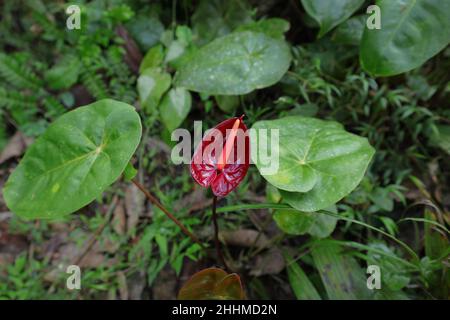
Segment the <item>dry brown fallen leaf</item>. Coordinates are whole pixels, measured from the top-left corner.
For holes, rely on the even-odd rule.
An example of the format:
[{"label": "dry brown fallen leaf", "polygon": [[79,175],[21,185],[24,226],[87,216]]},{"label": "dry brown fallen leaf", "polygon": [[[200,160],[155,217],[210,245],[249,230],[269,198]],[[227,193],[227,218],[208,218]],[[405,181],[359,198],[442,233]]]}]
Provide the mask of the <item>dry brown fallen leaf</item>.
[{"label": "dry brown fallen leaf", "polygon": [[[68,242],[59,246],[52,255],[52,263],[53,269],[44,275],[44,281],[53,282],[66,272],[67,266],[73,264],[77,259],[85,251],[85,246],[79,246],[72,242]],[[117,263],[117,258],[115,257],[110,258],[104,253],[112,253],[116,251],[118,247],[117,246],[113,246],[107,242],[101,243],[97,242],[92,247],[83,257],[77,264],[81,268],[95,268],[101,266],[111,266]]]},{"label": "dry brown fallen leaf", "polygon": [[207,192],[205,188],[195,188],[195,190],[181,199],[175,203],[174,208],[176,212],[182,209],[187,209],[189,213],[203,209],[212,206],[212,199],[207,197]]},{"label": "dry brown fallen leaf", "polygon": [[254,261],[254,265],[250,271],[250,275],[255,276],[259,276],[271,274],[277,274],[281,272],[285,267],[285,261],[282,252],[277,248],[272,248],[267,251],[257,256]]},{"label": "dry brown fallen leaf", "polygon": [[120,201],[114,210],[112,221],[112,224],[113,228],[117,234],[121,235],[125,234],[126,230],[126,217],[124,205],[121,201]]},{"label": "dry brown fallen leaf", "polygon": [[269,238],[273,238],[281,233],[280,229],[279,229],[268,210],[258,210],[252,211],[251,209],[248,213],[248,215],[253,224],[258,230],[262,230]]},{"label": "dry brown fallen leaf", "polygon": [[26,137],[19,131],[17,131],[9,141],[9,142],[0,154],[0,164],[1,164],[8,160],[12,158],[21,156],[25,151],[28,146],[32,143],[33,139],[28,137]]},{"label": "dry brown fallen leaf", "polygon": [[20,254],[27,251],[29,245],[25,235],[18,235],[9,233],[8,225],[6,221],[3,224],[0,220],[0,266],[7,265],[13,263],[16,257]]},{"label": "dry brown fallen leaf", "polygon": [[147,146],[149,149],[153,149],[157,151],[158,152],[162,152],[166,154],[166,155],[170,155],[171,153],[171,149],[166,143],[159,139],[152,137],[151,137],[147,139]]},{"label": "dry brown fallen leaf", "polygon": [[159,274],[152,286],[153,297],[152,298],[156,300],[172,300],[176,299],[177,293],[176,289],[177,283],[177,278],[175,272],[169,267],[165,267]]},{"label": "dry brown fallen leaf", "polygon": [[219,238],[225,242],[228,245],[244,247],[253,247],[260,249],[267,247],[269,245],[269,241],[267,237],[263,234],[255,230],[251,229],[241,229],[233,231],[223,231],[219,233]]},{"label": "dry brown fallen leaf", "polygon": [[140,191],[134,184],[130,184],[127,188],[125,192],[125,205],[127,217],[127,231],[130,232],[135,228],[139,220],[139,218],[144,212],[145,208],[144,203],[145,205],[145,196]]},{"label": "dry brown fallen leaf", "polygon": [[128,296],[129,300],[141,300],[144,298],[143,295],[146,284],[146,277],[145,273],[141,270],[132,274],[127,277],[127,286]]},{"label": "dry brown fallen leaf", "polygon": [[125,275],[124,272],[120,271],[118,271],[117,274],[118,286],[120,298],[122,300],[128,300],[129,298],[129,296],[127,284],[127,280]]},{"label": "dry brown fallen leaf", "polygon": [[[94,268],[106,263],[106,259],[105,255],[97,251],[93,249],[86,253],[86,254],[80,262],[80,267],[90,267]],[[78,246],[74,243],[69,243],[62,246],[59,250],[59,255],[63,261],[72,261],[78,257],[82,253],[83,247]]]}]

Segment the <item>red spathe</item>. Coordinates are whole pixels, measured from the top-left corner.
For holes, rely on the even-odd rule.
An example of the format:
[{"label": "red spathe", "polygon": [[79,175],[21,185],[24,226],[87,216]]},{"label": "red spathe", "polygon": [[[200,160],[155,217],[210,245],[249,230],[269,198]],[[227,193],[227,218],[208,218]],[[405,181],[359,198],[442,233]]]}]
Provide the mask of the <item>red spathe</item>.
[{"label": "red spathe", "polygon": [[[232,156],[221,170],[218,169],[218,158],[222,155],[222,151],[226,143],[227,133],[229,134],[236,120],[240,120],[239,127],[244,135],[248,130],[241,118],[236,117],[224,121],[216,126],[215,129],[222,134],[222,145],[220,150],[215,150],[203,156],[204,153],[208,146],[214,143],[214,134],[211,132],[206,134],[199,146],[197,148],[192,159],[190,168],[192,176],[198,184],[204,187],[211,187],[214,194],[219,197],[224,197],[237,187],[247,173],[250,162],[250,141],[248,135],[243,136],[238,134],[233,144]],[[238,147],[238,143],[245,144]]]}]

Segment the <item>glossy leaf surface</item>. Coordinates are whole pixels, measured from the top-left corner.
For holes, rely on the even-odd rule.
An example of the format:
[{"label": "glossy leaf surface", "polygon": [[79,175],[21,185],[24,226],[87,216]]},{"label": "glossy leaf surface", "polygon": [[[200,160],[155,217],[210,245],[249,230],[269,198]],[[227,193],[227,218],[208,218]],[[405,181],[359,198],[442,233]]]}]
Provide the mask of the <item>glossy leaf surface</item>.
[{"label": "glossy leaf surface", "polygon": [[434,0],[380,0],[375,3],[381,8],[381,29],[371,29],[365,28],[361,45],[360,58],[363,68],[374,76],[389,76],[399,74],[417,68],[448,45],[450,41],[450,1]]},{"label": "glossy leaf surface", "polygon": [[237,29],[237,31],[247,31],[260,32],[265,34],[273,38],[280,39],[284,39],[284,35],[290,28],[290,23],[286,20],[278,18],[268,18],[270,19],[265,19],[250,23],[242,26]]},{"label": "glossy leaf surface", "polygon": [[156,68],[162,65],[162,64],[164,60],[164,49],[162,45],[158,44],[150,49],[149,50],[146,54],[142,60],[139,68],[139,72],[141,73],[145,70],[151,68]]},{"label": "glossy leaf surface", "polygon": [[148,111],[153,111],[158,105],[161,99],[165,92],[169,89],[171,82],[171,75],[158,68],[151,68],[144,70],[137,80],[137,87],[140,99],[141,104],[144,109]]},{"label": "glossy leaf surface", "polygon": [[318,36],[320,38],[332,29],[350,17],[364,2],[364,0],[339,0],[335,1],[323,0],[301,0],[303,6],[308,14],[318,22],[320,26],[320,30]]},{"label": "glossy leaf surface", "polygon": [[161,102],[160,107],[161,120],[170,132],[176,129],[182,123],[189,113],[191,106],[192,101],[190,92],[182,88],[173,88],[166,94]]},{"label": "glossy leaf surface", "polygon": [[288,234],[299,235],[309,234],[318,238],[324,238],[330,235],[336,227],[337,219],[335,218],[319,212],[301,212],[290,210],[277,210],[274,215],[274,219],[280,229]]},{"label": "glossy leaf surface", "polygon": [[4,195],[7,205],[14,213],[27,218],[56,218],[76,211],[94,200],[121,175],[139,144],[142,129],[140,119],[134,108],[130,105],[112,100],[105,99],[67,113],[51,124],[44,134],[29,148],[18,166],[9,178],[3,190]]},{"label": "glossy leaf surface", "polygon": [[335,32],[332,38],[334,42],[341,44],[358,46],[360,44],[366,24],[367,16],[365,15],[358,15],[347,20],[337,27]]},{"label": "glossy leaf surface", "polygon": [[243,31],[245,32],[236,32],[215,40],[194,53],[178,70],[175,80],[177,86],[184,87],[188,90],[216,95],[239,95],[248,93],[254,90],[270,86],[279,81],[288,69],[291,61],[290,49],[285,41],[272,38],[260,32]]},{"label": "glossy leaf surface", "polygon": [[[253,129],[279,130],[279,148],[278,152],[279,168],[274,174],[266,174],[260,169],[264,168],[258,159],[253,159],[264,178],[280,190],[282,196],[286,202],[298,210],[310,212],[319,210],[329,207],[351,192],[360,182],[374,153],[373,149],[365,138],[360,137],[345,131],[341,124],[335,122],[297,116],[293,116],[274,120],[260,121],[254,124]],[[259,151],[263,154],[272,154],[272,144],[258,144]],[[257,145],[257,141],[251,141],[252,145]]]},{"label": "glossy leaf surface", "polygon": [[239,96],[225,95],[218,95],[220,96],[215,96],[215,99],[218,106],[223,112],[228,113],[232,113],[238,107],[240,102],[239,100]]}]

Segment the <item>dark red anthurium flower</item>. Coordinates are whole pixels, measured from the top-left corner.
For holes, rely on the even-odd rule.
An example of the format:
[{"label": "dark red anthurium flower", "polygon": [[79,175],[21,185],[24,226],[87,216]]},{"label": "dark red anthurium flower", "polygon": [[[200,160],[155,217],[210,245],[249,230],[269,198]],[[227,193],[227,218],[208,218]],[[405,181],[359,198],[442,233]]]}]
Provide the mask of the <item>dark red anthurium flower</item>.
[{"label": "dark red anthurium flower", "polygon": [[247,173],[250,162],[250,143],[249,136],[246,134],[248,129],[241,118],[233,118],[223,121],[211,130],[207,131],[202,141],[197,148],[192,159],[190,168],[192,176],[198,184],[204,187],[210,186],[215,196],[224,197],[238,186]]}]

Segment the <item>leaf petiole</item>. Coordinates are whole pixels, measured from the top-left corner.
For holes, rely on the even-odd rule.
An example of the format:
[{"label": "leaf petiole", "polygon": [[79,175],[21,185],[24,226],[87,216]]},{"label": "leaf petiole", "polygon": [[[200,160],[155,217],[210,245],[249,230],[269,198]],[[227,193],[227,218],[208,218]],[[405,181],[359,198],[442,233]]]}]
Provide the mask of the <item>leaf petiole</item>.
[{"label": "leaf petiole", "polygon": [[147,198],[152,204],[156,206],[167,215],[167,217],[177,224],[184,234],[191,238],[193,241],[200,245],[202,249],[205,249],[204,245],[202,244],[200,240],[187,229],[180,221],[161,204],[156,197],[151,194],[144,186],[135,179],[132,179],[133,184],[141,191],[142,191]]}]

